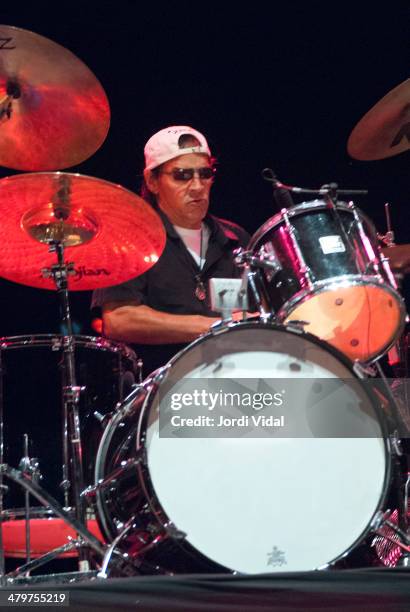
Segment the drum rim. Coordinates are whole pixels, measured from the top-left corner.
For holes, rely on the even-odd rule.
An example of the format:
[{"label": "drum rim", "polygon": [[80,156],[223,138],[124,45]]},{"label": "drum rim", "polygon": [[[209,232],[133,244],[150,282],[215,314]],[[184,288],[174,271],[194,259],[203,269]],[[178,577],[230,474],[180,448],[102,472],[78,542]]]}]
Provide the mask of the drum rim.
[{"label": "drum rim", "polygon": [[[278,212],[263,223],[261,227],[252,235],[247,246],[247,250],[252,250],[256,248],[263,237],[273,229],[285,221],[284,220],[282,212]],[[305,201],[285,210],[290,219],[312,210],[318,210],[329,209],[325,200],[316,199],[311,201]],[[374,224],[368,216],[359,208],[355,207],[354,210],[366,224],[366,228],[371,229],[372,237],[377,239],[377,232]],[[353,211],[350,205],[344,201],[339,201],[335,203],[336,209],[340,209],[353,215]]]},{"label": "drum rim", "polygon": [[[98,489],[99,475],[107,460],[111,441],[118,425],[125,416],[129,415],[130,407],[133,412],[138,408],[137,397],[144,391],[143,403],[139,411],[135,439],[136,448],[142,451],[136,475],[146,502],[150,508],[152,521],[156,520],[166,534],[166,525],[174,522],[160,502],[149,471],[146,447],[142,438],[146,433],[146,427],[142,427],[149,417],[153,405],[153,401],[159,391],[159,387],[170,368],[188,352],[208,339],[234,330],[258,328],[281,332],[296,336],[301,336],[334,356],[359,380],[367,379],[361,371],[354,368],[354,364],[340,351],[314,335],[289,325],[282,325],[258,319],[257,321],[230,322],[219,329],[208,332],[180,351],[166,364],[143,382],[127,399],[124,404],[108,423],[100,442],[96,458],[95,477],[97,491],[96,502],[97,509],[96,518],[105,536],[113,540],[112,530],[107,528],[107,517],[112,522],[115,517],[113,512],[109,512],[106,501]],[[393,470],[393,453],[386,423],[382,416],[382,410],[364,387],[365,393],[372,405],[380,426],[385,460],[383,482],[373,513],[365,528],[346,550],[316,569],[323,569],[333,565],[348,555],[369,536],[373,519],[384,506],[390,493]],[[174,539],[174,543],[185,551],[187,547],[215,566],[235,574],[238,570],[224,566],[207,556],[188,541]]]},{"label": "drum rim", "polygon": [[[95,459],[94,474],[96,517],[98,523],[103,533],[108,538],[113,539],[113,531],[108,523],[112,522],[112,514],[108,512],[104,494],[104,487],[102,486],[107,477],[105,468],[112,439],[123,419],[138,411],[136,418],[137,422],[137,432],[135,435],[135,446],[139,437],[139,423],[141,419],[148,394],[146,381],[145,381],[131,392],[119,406],[108,422],[104,430],[98,446]],[[140,471],[136,469],[138,482],[142,484],[140,476]],[[142,395],[143,401],[141,407],[137,400]]]},{"label": "drum rim", "polygon": [[[64,334],[53,334],[31,334],[0,337],[0,351],[13,349],[35,347],[51,347],[56,350],[62,347],[62,341],[65,336]],[[115,353],[119,353],[124,357],[137,362],[137,356],[134,350],[126,344],[122,343],[103,337],[76,334],[72,336],[75,347],[77,346]]]},{"label": "drum rim", "polygon": [[332,353],[334,357],[338,358],[354,375],[362,380],[364,377],[361,373],[356,371],[352,362],[346,355],[330,344],[311,333],[295,325],[278,322],[274,322],[258,317],[241,321],[229,321],[205,334],[202,335],[187,346],[182,349],[167,362],[158,372],[164,369],[168,369],[190,349],[202,343],[210,337],[220,335],[230,330],[248,327],[261,327],[270,329],[284,333],[289,333],[292,335],[301,335],[321,347],[326,351]]}]

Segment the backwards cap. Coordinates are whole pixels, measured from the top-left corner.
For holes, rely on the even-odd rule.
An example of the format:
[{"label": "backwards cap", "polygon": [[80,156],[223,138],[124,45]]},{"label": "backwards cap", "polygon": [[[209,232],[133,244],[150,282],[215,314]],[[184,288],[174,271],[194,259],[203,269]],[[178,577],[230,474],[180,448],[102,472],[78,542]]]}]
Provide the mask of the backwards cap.
[{"label": "backwards cap", "polygon": [[[171,159],[179,156],[183,154],[196,153],[203,153],[211,157],[211,153],[207,142],[205,138],[201,133],[189,126],[171,126],[161,130],[152,136],[147,142],[144,149],[145,161],[145,168],[151,170]],[[181,136],[190,135],[197,139],[200,145],[188,147],[180,147]]]}]

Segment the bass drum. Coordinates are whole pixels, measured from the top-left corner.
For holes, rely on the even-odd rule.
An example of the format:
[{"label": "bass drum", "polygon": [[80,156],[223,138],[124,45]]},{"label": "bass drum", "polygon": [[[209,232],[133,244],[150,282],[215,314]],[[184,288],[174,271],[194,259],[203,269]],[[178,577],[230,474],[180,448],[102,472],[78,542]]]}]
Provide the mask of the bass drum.
[{"label": "bass drum", "polygon": [[[262,573],[272,571],[303,571],[326,567],[347,554],[369,533],[372,518],[383,506],[389,487],[391,463],[388,438],[377,402],[344,356],[313,336],[297,330],[254,321],[238,323],[200,338],[167,363],[164,376],[153,376],[131,394],[106,428],[98,452],[96,464],[97,519],[108,542],[116,539],[121,550],[133,557],[139,572],[219,572]],[[335,417],[341,430],[330,438],[276,437],[162,437],[159,433],[159,409],[164,389],[183,378],[210,379],[242,378],[264,380],[276,378],[303,379],[313,388],[319,378],[355,379],[356,397]],[[353,415],[360,423],[360,438],[345,438],[342,422]],[[307,420],[301,400],[300,420]]]}]

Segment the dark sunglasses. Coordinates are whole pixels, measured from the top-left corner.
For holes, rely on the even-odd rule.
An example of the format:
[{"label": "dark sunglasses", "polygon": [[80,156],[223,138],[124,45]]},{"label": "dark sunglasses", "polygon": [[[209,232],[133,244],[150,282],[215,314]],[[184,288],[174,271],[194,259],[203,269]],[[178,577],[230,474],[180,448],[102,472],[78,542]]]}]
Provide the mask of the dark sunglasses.
[{"label": "dark sunglasses", "polygon": [[203,167],[199,168],[175,168],[168,172],[163,171],[162,174],[171,175],[175,181],[189,181],[193,179],[194,175],[198,176],[200,180],[209,180],[213,178],[215,173],[215,168],[211,167]]}]

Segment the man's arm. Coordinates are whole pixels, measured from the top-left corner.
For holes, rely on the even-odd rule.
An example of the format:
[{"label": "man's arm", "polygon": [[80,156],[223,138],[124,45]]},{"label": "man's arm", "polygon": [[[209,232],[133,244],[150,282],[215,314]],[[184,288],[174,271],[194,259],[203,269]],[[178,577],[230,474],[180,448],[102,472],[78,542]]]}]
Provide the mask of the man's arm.
[{"label": "man's arm", "polygon": [[103,307],[103,325],[104,335],[116,340],[128,343],[157,344],[186,343],[191,342],[203,334],[208,332],[212,324],[221,319],[199,315],[181,315],[165,313],[144,305],[125,304],[121,302],[108,302]]}]

